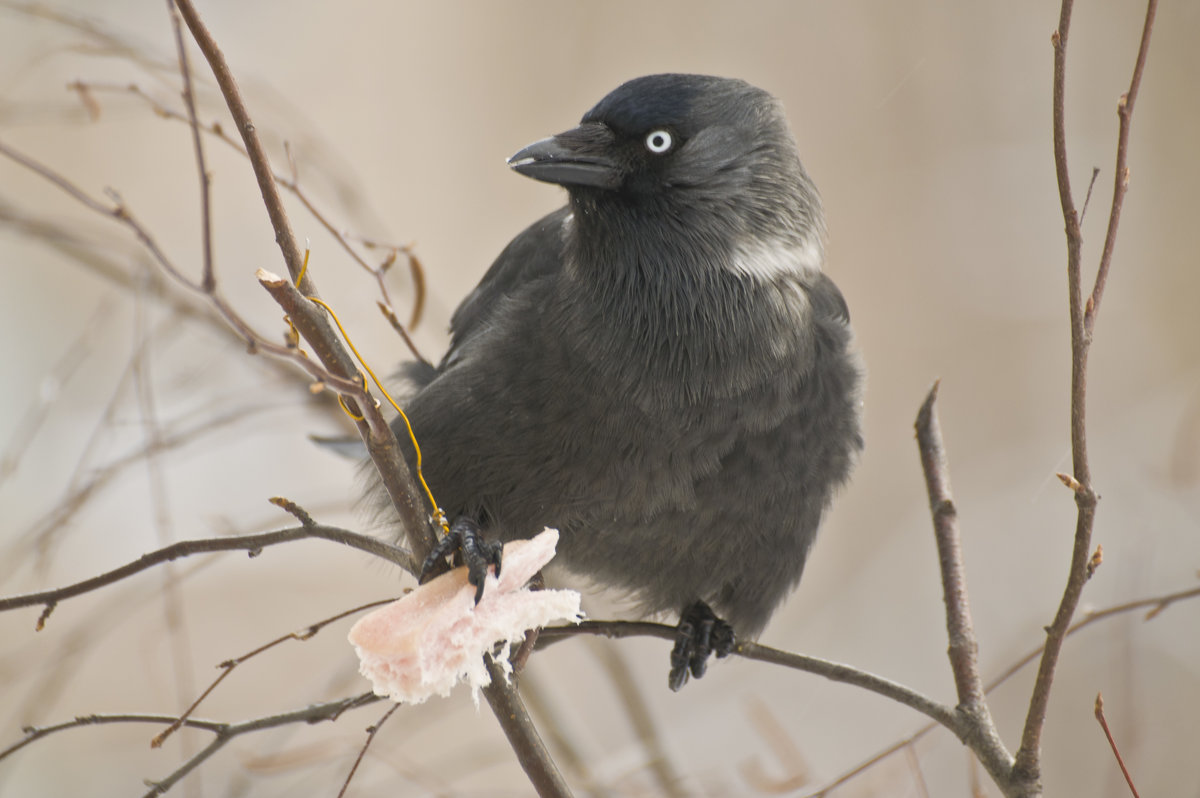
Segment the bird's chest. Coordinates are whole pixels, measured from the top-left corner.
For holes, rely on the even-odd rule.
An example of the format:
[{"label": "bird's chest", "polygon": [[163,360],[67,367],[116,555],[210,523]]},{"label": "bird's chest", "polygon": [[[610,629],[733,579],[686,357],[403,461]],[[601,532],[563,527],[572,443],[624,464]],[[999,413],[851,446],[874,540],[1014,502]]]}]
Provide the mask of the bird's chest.
[{"label": "bird's chest", "polygon": [[663,354],[664,362],[656,364],[653,353],[639,352],[640,362],[596,362],[565,349],[563,356],[573,361],[562,371],[574,377],[563,389],[565,401],[558,407],[569,423],[557,427],[555,447],[562,455],[561,462],[571,473],[571,490],[580,504],[589,504],[595,515],[607,519],[632,516],[642,521],[664,512],[694,508],[703,497],[697,496],[697,485],[720,472],[729,453],[740,443],[786,422],[794,384],[788,364],[781,361],[776,369],[759,371],[755,380],[742,375],[733,380],[718,362],[700,361],[695,364],[704,374],[683,372],[679,366],[687,357],[675,352]]}]

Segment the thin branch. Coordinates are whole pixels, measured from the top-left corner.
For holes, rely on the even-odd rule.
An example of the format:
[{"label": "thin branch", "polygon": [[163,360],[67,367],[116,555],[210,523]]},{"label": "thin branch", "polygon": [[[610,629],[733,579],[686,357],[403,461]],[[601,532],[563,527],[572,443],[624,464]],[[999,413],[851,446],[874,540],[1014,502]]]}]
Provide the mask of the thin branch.
[{"label": "thin branch", "polygon": [[207,697],[241,664],[271,649],[288,641],[304,642],[312,638],[325,627],[337,621],[360,612],[393,602],[394,597],[367,603],[342,612],[314,623],[300,630],[291,632],[259,646],[243,655],[221,662],[217,667],[222,671],[212,682],[169,727],[151,739],[151,748],[160,748],[167,738],[182,726],[186,725],[192,714]]},{"label": "thin branch", "polygon": [[367,728],[368,735],[361,748],[336,797],[343,798],[351,782],[369,747],[380,729],[386,722],[400,707],[400,703],[394,703],[376,722]]},{"label": "thin branch", "polygon": [[[423,268],[411,245],[385,243],[355,235],[337,228],[302,188],[299,181],[298,170],[289,145],[284,143],[291,173],[289,177],[275,171],[273,177],[277,184],[292,193],[314,219],[360,267],[373,277],[385,302],[390,306],[391,302],[385,280],[386,273],[391,269],[398,255],[403,254],[408,262],[414,293],[412,309],[408,328],[415,328],[421,319],[427,292]],[[191,125],[193,130],[214,136],[243,157],[249,158],[244,145],[232,138],[218,122],[201,123],[180,112],[161,103],[137,84],[112,85],[78,80],[68,84],[68,88],[87,95],[98,92],[116,92],[130,94],[146,103],[157,116]],[[379,266],[373,266],[349,243],[356,239],[364,248],[385,250],[386,254]],[[401,325],[397,330],[415,358],[427,362],[410,338],[408,330]],[[397,318],[393,323],[394,327],[401,324]]]},{"label": "thin branch", "polygon": [[212,247],[210,176],[207,170],[196,107],[190,67],[187,56],[187,49],[183,38],[180,20],[173,1],[167,0],[167,4],[178,55],[179,71],[183,84],[182,94],[187,112],[189,127],[191,131],[199,180],[201,199],[202,261],[203,265],[201,285],[205,292],[211,293],[216,287]]},{"label": "thin branch", "polygon": [[[961,739],[965,739],[960,716],[954,710],[902,685],[873,674],[839,663],[784,651],[755,643],[737,642],[732,653],[748,659],[780,665],[856,686],[894,700],[928,716],[951,731]],[[576,625],[548,627],[541,630],[539,638],[547,643],[581,634],[588,634],[614,638],[649,636],[673,641],[677,635],[676,627],[652,622],[606,621],[584,621]]]},{"label": "thin branch", "polygon": [[1095,323],[1111,264],[1119,222],[1124,200],[1129,185],[1128,148],[1133,110],[1144,71],[1158,0],[1149,0],[1135,64],[1128,91],[1119,98],[1118,105],[1119,127],[1112,203],[1109,220],[1099,266],[1085,318],[1089,338]]},{"label": "thin branch", "polygon": [[[0,761],[29,745],[39,740],[59,732],[94,725],[137,723],[170,724],[176,720],[175,716],[152,714],[127,714],[85,715],[77,716],[73,720],[42,727],[27,726],[23,730],[23,738],[0,751]],[[228,724],[222,722],[196,719],[191,719],[185,722],[186,726],[216,733],[220,733]]]},{"label": "thin branch", "polygon": [[297,363],[318,381],[352,390],[357,388],[354,382],[340,379],[294,348],[269,341],[254,331],[215,289],[211,292],[205,291],[202,285],[193,281],[183,273],[159,246],[156,240],[116,195],[112,195],[113,205],[108,205],[92,197],[66,178],[0,141],[0,154],[27,168],[58,187],[89,209],[115,220],[128,227],[163,270],[179,284],[198,295],[206,296],[229,325],[234,328],[252,352],[265,352]]},{"label": "thin branch", "polygon": [[331,702],[311,705],[303,709],[272,716],[263,717],[237,724],[228,724],[218,731],[215,739],[207,746],[164,779],[150,783],[151,788],[143,797],[148,798],[164,794],[189,773],[234,739],[242,734],[301,723],[312,725],[319,722],[336,720],[346,711],[374,703],[382,699],[370,691],[356,696]]},{"label": "thin branch", "polygon": [[245,145],[280,249],[293,282],[299,281],[298,287],[307,296],[317,295],[315,287],[307,275],[303,275],[303,256],[293,233],[269,163],[269,158],[256,132],[247,107],[227,62],[211,33],[204,24],[191,0],[173,0],[209,65]]},{"label": "thin branch", "polygon": [[1136,798],[1140,797],[1118,748],[1115,740],[1111,732],[1104,713],[1102,695],[1098,693],[1095,701],[1094,710],[1095,717],[1101,726],[1131,793]]},{"label": "thin branch", "polygon": [[962,738],[1001,786],[1009,779],[1013,761],[991,717],[978,667],[978,647],[971,618],[957,514],[952,496],[948,465],[935,406],[938,387],[936,381],[921,406],[915,425],[917,441],[931,510],[942,581],[949,644],[948,653],[958,696],[957,710],[962,718]]},{"label": "thin branch", "polygon": [[100,303],[83,325],[80,333],[54,364],[48,368],[29,406],[22,415],[0,457],[0,486],[17,471],[25,452],[35,439],[54,404],[61,397],[63,388],[71,379],[90,353],[90,348],[97,331],[111,312],[111,302],[106,300]]},{"label": "thin branch", "polygon": [[[1143,620],[1150,621],[1177,602],[1200,598],[1200,586],[1167,594],[1135,600],[1087,613],[1068,629],[1068,637],[1090,625],[1114,616],[1140,610],[1148,610]],[[805,798],[816,798],[838,787],[864,772],[872,766],[921,738],[938,727],[938,723],[928,723],[910,736],[876,753]],[[984,692],[989,694],[1007,681],[1018,672],[1038,658],[1045,648],[1044,644],[1033,649],[986,684]]]},{"label": "thin branch", "polygon": [[125,565],[85,580],[55,589],[4,598],[0,598],[0,612],[40,605],[52,607],[61,601],[78,596],[115,583],[141,571],[182,557],[205,553],[245,550],[253,557],[258,555],[266,547],[304,539],[323,539],[358,549],[409,570],[415,567],[411,553],[370,536],[358,534],[341,528],[319,525],[296,527],[272,532],[223,538],[206,538],[181,541],[148,553]]},{"label": "thin branch", "polygon": [[1130,114],[1144,67],[1157,1],[1148,0],[1140,47],[1129,91],[1120,104],[1121,123],[1118,141],[1118,172],[1105,247],[1094,288],[1084,307],[1081,271],[1082,236],[1067,177],[1065,120],[1065,64],[1072,0],[1062,0],[1059,28],[1054,34],[1053,125],[1054,155],[1066,230],[1068,257],[1067,267],[1071,340],[1071,371],[1070,418],[1074,488],[1077,517],[1067,583],[1053,621],[1047,629],[1047,639],[1032,692],[1012,775],[1019,781],[1032,785],[1040,784],[1040,746],[1051,689],[1061,648],[1088,577],[1092,551],[1091,540],[1098,497],[1091,479],[1086,432],[1087,365],[1096,309],[1106,281],[1127,178],[1126,158]]},{"label": "thin branch", "polygon": [[657,793],[665,798],[686,798],[680,775],[672,764],[668,750],[649,710],[641,689],[626,661],[616,646],[599,645],[594,647],[600,661],[618,695],[620,703],[647,757],[649,767],[657,783]]},{"label": "thin branch", "polygon": [[962,720],[962,716],[949,707],[933,700],[909,688],[879,676],[850,666],[813,657],[784,651],[755,643],[739,643],[735,645],[734,653],[745,658],[784,666],[821,676],[830,680],[857,686],[898,702],[928,716],[949,730],[964,743],[968,742],[968,730]]},{"label": "thin branch", "polygon": [[949,471],[938,417],[935,406],[939,384],[935,382],[921,406],[915,425],[918,444],[934,527],[943,587],[949,645],[948,651],[960,706],[972,714],[988,712],[978,667],[978,646],[971,619],[956,507],[952,497]]}]

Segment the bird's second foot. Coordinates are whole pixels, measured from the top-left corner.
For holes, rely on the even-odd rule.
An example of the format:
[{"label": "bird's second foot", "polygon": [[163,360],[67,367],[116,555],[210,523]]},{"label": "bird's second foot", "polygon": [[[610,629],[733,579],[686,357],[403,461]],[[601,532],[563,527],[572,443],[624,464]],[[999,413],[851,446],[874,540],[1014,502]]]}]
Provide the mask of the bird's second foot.
[{"label": "bird's second foot", "polygon": [[424,561],[418,581],[422,583],[444,571],[446,556],[451,556],[451,561],[468,567],[468,582],[476,588],[475,603],[479,603],[483,595],[485,579],[488,565],[494,565],[496,576],[500,575],[503,546],[501,541],[486,541],[478,524],[468,517],[460,516],[452,524],[448,533],[440,539]]},{"label": "bird's second foot", "polygon": [[719,659],[729,655],[734,649],[735,639],[732,627],[726,622],[718,617],[704,601],[697,601],[682,612],[677,628],[675,645],[671,653],[671,668],[669,678],[669,685],[672,691],[679,691],[690,677],[701,678],[706,671],[709,656],[715,653]]}]

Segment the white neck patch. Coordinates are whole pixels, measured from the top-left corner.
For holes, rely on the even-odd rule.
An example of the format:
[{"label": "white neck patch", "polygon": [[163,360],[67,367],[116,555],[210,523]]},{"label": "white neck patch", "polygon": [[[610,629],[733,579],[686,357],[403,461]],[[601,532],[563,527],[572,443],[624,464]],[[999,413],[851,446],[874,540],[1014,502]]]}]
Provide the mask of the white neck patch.
[{"label": "white neck patch", "polygon": [[740,245],[735,251],[730,267],[734,272],[751,278],[770,282],[777,278],[821,271],[823,260],[823,249],[816,235],[810,235],[798,244],[777,240]]}]

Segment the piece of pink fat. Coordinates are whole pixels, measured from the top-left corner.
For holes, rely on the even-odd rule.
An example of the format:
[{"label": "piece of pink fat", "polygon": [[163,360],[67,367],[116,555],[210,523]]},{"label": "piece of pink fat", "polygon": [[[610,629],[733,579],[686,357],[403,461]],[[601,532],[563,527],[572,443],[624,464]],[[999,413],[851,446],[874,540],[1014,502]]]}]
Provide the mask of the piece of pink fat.
[{"label": "piece of pink fat", "polygon": [[460,679],[465,679],[476,692],[491,681],[482,657],[499,643],[504,643],[499,662],[507,671],[509,644],[523,638],[526,631],[557,620],[580,621],[580,594],[567,590],[528,590],[525,585],[554,555],[559,533],[549,528],[530,540],[519,540],[505,544],[499,580],[489,568],[481,603],[474,605],[475,588],[467,580],[467,568],[458,568],[418,587],[404,597],[363,617],[350,629],[349,638],[360,658],[360,672],[372,682],[375,693],[398,702],[419,703],[436,694],[445,696]]}]

